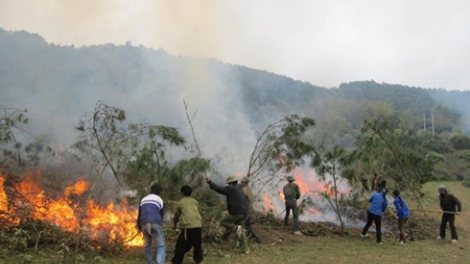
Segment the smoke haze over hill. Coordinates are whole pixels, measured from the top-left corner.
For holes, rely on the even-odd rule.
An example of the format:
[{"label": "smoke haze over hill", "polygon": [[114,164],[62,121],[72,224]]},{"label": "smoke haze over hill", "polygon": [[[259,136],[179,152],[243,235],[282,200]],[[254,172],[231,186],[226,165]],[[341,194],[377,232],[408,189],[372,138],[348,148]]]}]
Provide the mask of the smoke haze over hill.
[{"label": "smoke haze over hill", "polygon": [[414,1],[401,0],[388,2],[370,0],[290,1],[264,0],[216,1],[212,0],[198,1],[180,0],[176,1],[150,0],[129,1],[123,0],[105,1],[101,0],[61,1],[0,0],[0,27],[10,30],[25,30],[43,35],[47,42],[62,45],[100,45],[108,43],[122,45],[129,41],[136,45],[164,49],[172,55],[215,58],[226,62],[277,73],[325,87],[335,87],[352,80],[367,80],[420,87],[468,90],[470,86],[468,70],[470,33],[467,27],[470,19],[466,12],[470,9],[470,2],[463,0],[454,0],[451,4],[441,1],[418,0]]},{"label": "smoke haze over hill", "polygon": [[[164,51],[128,44],[118,46],[111,44],[86,47],[60,46],[49,44],[39,35],[26,32],[13,32],[0,29],[0,105],[28,110],[30,120],[28,130],[46,143],[66,149],[77,140],[78,133],[75,128],[85,113],[91,113],[98,101],[123,109],[129,121],[135,122],[144,121],[150,124],[176,127],[191,145],[192,137],[183,101],[187,103],[195,134],[204,156],[210,159],[220,177],[230,174],[243,175],[247,170],[249,158],[258,134],[268,123],[290,114],[299,114],[314,118],[319,126],[315,135],[319,145],[336,138],[343,146],[352,147],[354,135],[350,128],[358,129],[361,121],[361,106],[370,102],[378,102],[393,105],[396,112],[409,112],[418,116],[418,129],[422,129],[422,114],[433,112],[444,121],[435,124],[439,133],[458,127],[459,118],[465,121],[469,132],[469,110],[465,103],[470,97],[469,92],[433,90],[365,81],[346,83],[335,89],[323,88],[282,76],[241,66],[231,65],[212,59],[201,59],[174,56]],[[306,177],[305,182],[315,184],[307,193],[314,193],[318,185],[313,169],[305,168],[297,177]],[[278,207],[282,202],[276,191],[282,183],[275,183],[270,187],[272,203]],[[316,195],[318,208],[328,208],[327,204]],[[335,217],[330,214],[322,214],[323,218],[329,221]],[[304,217],[316,219],[315,213]]]}]

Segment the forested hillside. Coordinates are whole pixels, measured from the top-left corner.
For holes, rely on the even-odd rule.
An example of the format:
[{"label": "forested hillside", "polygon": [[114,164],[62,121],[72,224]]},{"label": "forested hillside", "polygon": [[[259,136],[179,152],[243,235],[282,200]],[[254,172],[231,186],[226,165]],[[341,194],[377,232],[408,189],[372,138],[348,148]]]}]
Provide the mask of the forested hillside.
[{"label": "forested hillside", "polygon": [[[289,114],[297,114],[313,118],[317,124],[309,139],[317,145],[339,145],[351,149],[355,148],[355,140],[365,120],[400,120],[399,127],[419,131],[424,129],[448,139],[453,137],[453,133],[470,133],[470,92],[450,91],[368,81],[355,81],[341,84],[338,88],[324,88],[286,77],[237,65],[231,65],[216,60],[173,56],[164,51],[128,44],[121,46],[111,44],[85,47],[61,46],[47,43],[41,36],[23,31],[15,32],[0,30],[0,102],[3,107],[27,109],[30,114],[30,128],[32,133],[50,142],[59,142],[66,147],[77,140],[76,126],[81,116],[91,111],[98,101],[124,109],[131,120],[146,120],[151,123],[162,124],[175,127],[188,137],[191,133],[182,100],[188,104],[189,114],[197,114],[193,120],[194,130],[206,152],[221,159],[240,152],[241,159],[226,162],[238,168],[248,154],[255,139],[254,134],[266,124]],[[436,147],[440,152],[448,151],[452,146]]]},{"label": "forested hillside", "polygon": [[470,187],[470,92],[449,91],[367,81],[352,81],[335,88],[325,88],[283,76],[211,59],[180,57],[142,46],[108,44],[88,47],[60,46],[48,43],[41,36],[23,31],[13,32],[0,30],[0,197],[0,218],[4,224],[1,245],[18,245],[4,254],[13,255],[35,245],[35,252],[43,245],[52,246],[54,252],[88,252],[91,248],[114,249],[144,244],[135,227],[140,199],[147,195],[149,186],[157,182],[165,190],[161,195],[169,212],[181,195],[180,186],[189,185],[194,188],[193,196],[199,201],[204,219],[204,240],[219,241],[218,222],[225,208],[220,195],[208,188],[205,180],[225,184],[228,175],[248,178],[255,197],[253,201],[257,211],[267,215],[266,232],[272,231],[269,221],[282,218],[285,201],[281,194],[287,175],[294,177],[302,194],[298,207],[303,211],[300,221],[336,223],[344,231],[345,226],[353,224],[366,194],[372,192],[374,176],[383,176],[387,181],[387,188],[401,190],[415,207],[424,211],[423,186],[430,181],[459,181]]}]

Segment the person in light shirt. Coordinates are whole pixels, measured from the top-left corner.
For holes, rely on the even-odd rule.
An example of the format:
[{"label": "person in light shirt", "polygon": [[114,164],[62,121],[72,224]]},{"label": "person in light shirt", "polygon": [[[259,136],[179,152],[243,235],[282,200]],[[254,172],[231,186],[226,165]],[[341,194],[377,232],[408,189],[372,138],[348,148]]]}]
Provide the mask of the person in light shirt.
[{"label": "person in light shirt", "polygon": [[153,264],[154,262],[152,243],[155,243],[157,250],[155,259],[157,264],[164,264],[166,260],[165,245],[165,240],[163,231],[162,222],[164,215],[164,203],[160,196],[163,189],[159,184],[153,184],[150,189],[150,193],[142,199],[139,208],[137,222],[137,227],[143,234],[145,243],[144,246],[144,252],[148,264]]}]

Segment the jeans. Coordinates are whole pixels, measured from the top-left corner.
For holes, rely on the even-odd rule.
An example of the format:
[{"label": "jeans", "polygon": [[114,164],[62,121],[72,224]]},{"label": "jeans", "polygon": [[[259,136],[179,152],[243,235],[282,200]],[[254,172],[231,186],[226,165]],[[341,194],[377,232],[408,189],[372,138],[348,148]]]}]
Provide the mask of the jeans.
[{"label": "jeans", "polygon": [[[163,230],[162,226],[152,222],[151,227],[151,236],[148,232],[145,224],[141,226],[145,242],[144,249],[145,256],[148,264],[165,264],[166,259],[165,252],[165,242]],[[157,249],[156,259],[155,257],[156,262],[153,261],[153,244],[154,242]]]},{"label": "jeans", "polygon": [[457,232],[455,226],[455,216],[454,214],[450,214],[444,213],[442,216],[440,228],[440,236],[443,240],[445,238],[446,228],[447,222],[449,222],[449,225],[451,233],[451,238],[457,240],[458,240],[458,237]]},{"label": "jeans", "polygon": [[377,215],[373,214],[368,211],[367,212],[367,222],[362,232],[362,235],[365,235],[372,223],[373,222],[375,223],[376,231],[376,241],[377,243],[381,243],[381,215]]}]

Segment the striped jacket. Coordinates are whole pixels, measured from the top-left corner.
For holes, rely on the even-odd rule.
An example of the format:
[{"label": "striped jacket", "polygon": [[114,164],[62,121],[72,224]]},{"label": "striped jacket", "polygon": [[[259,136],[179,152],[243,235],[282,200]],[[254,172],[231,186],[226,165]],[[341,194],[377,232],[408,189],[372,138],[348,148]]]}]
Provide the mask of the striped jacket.
[{"label": "striped jacket", "polygon": [[147,223],[154,223],[162,225],[162,222],[164,214],[164,204],[162,199],[157,195],[153,194],[149,194],[142,199],[139,208],[138,222],[141,226]]}]

